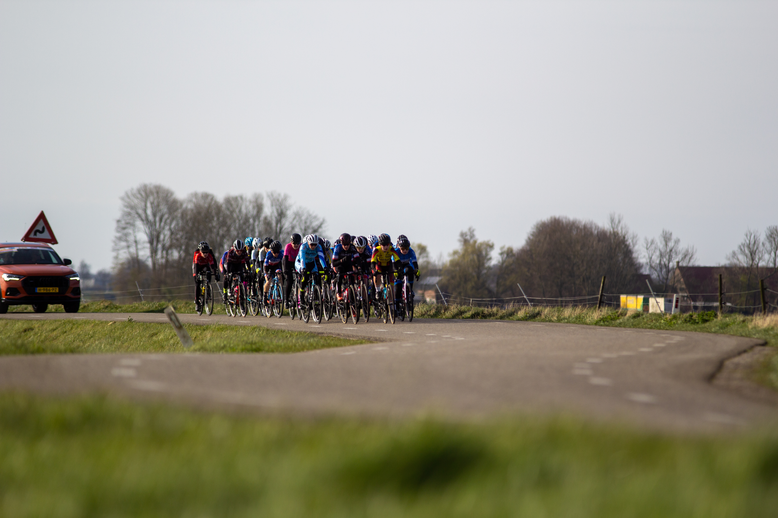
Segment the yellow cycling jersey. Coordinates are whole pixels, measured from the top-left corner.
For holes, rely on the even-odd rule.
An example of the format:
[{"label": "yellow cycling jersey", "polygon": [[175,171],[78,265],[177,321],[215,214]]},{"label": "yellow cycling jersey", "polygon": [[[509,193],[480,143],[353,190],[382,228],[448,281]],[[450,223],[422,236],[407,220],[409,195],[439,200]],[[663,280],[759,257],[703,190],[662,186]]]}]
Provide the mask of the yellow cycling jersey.
[{"label": "yellow cycling jersey", "polygon": [[386,251],[383,250],[381,246],[376,246],[371,259],[371,263],[379,263],[382,267],[387,265],[393,260],[400,261],[400,259],[393,247]]}]

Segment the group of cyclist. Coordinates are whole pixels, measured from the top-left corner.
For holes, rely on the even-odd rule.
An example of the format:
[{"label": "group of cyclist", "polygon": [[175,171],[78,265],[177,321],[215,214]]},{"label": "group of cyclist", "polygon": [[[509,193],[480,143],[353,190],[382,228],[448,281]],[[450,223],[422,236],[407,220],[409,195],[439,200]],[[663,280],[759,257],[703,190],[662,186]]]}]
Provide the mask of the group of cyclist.
[{"label": "group of cyclist", "polygon": [[285,247],[278,241],[268,237],[261,241],[257,238],[236,239],[229,250],[225,251],[218,262],[207,242],[200,242],[193,258],[192,271],[196,286],[196,293],[200,293],[201,273],[206,273],[206,283],[212,274],[217,282],[223,273],[223,299],[227,300],[227,287],[236,276],[241,279],[248,275],[259,279],[264,277],[264,296],[267,297],[273,279],[280,274],[284,290],[284,303],[288,309],[294,300],[291,295],[294,272],[300,275],[300,291],[302,292],[314,273],[318,273],[325,283],[331,280],[336,292],[340,294],[346,274],[372,275],[375,295],[379,292],[384,278],[394,280],[395,298],[400,299],[403,280],[407,279],[412,293],[414,280],[421,278],[417,258],[408,238],[401,234],[394,245],[389,234],[358,236],[343,232],[333,243],[314,234],[303,236],[294,232]]}]

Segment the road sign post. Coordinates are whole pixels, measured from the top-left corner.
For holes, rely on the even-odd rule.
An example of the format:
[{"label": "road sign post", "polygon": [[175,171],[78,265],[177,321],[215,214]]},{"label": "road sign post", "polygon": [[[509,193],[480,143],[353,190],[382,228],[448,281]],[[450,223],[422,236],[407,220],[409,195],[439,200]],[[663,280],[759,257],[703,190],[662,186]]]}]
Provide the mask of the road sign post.
[{"label": "road sign post", "polygon": [[188,349],[193,345],[193,341],[189,334],[184,328],[179,318],[174,310],[171,306],[167,306],[164,311],[174,328],[183,346]]}]

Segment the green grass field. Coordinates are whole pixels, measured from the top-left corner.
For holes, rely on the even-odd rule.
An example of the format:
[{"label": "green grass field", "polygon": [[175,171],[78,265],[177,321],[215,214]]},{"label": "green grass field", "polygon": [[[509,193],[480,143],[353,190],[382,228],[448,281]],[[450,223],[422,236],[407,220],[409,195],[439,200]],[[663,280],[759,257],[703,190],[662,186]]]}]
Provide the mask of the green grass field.
[{"label": "green grass field", "polygon": [[194,342],[194,347],[184,350],[171,325],[128,321],[112,322],[81,320],[26,321],[16,320],[0,320],[0,355],[29,354],[104,353],[141,353],[158,352],[171,353],[194,352],[227,353],[268,353],[297,352],[359,344],[368,341],[325,336],[311,333],[284,331],[255,326],[203,325],[184,325]]},{"label": "green grass field", "polygon": [[159,404],[139,404],[98,396],[58,399],[16,394],[0,394],[0,516],[60,518],[162,516],[201,517],[474,517],[680,517],[774,517],[778,504],[778,433],[769,431],[719,437],[679,437],[651,434],[632,428],[586,424],[564,418],[537,420],[518,417],[481,423],[452,423],[425,419],[394,421],[341,419],[303,420],[201,412]]}]

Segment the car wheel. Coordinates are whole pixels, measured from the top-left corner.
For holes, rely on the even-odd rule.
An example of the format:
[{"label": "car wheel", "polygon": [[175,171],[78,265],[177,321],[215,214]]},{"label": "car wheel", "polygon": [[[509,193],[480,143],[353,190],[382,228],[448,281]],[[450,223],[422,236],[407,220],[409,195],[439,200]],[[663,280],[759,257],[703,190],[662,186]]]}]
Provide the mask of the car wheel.
[{"label": "car wheel", "polygon": [[48,305],[47,303],[36,303],[32,304],[33,311],[36,313],[43,313],[47,311]]},{"label": "car wheel", "polygon": [[0,301],[0,314],[6,314],[9,306],[4,302]]},{"label": "car wheel", "polygon": [[80,300],[75,302],[68,302],[63,304],[64,310],[67,313],[75,313],[79,311],[80,304]]}]

